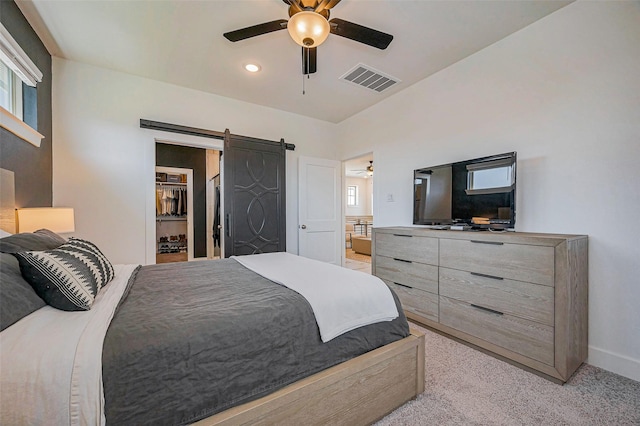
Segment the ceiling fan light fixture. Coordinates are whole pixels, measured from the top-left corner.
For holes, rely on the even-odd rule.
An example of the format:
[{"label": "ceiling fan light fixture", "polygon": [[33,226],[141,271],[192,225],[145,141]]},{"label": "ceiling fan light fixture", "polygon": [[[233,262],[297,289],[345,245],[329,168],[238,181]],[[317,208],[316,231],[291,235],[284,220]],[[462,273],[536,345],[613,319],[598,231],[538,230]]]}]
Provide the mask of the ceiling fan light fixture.
[{"label": "ceiling fan light fixture", "polygon": [[329,23],[325,17],[313,11],[303,11],[297,13],[290,18],[287,24],[287,28],[290,35],[295,42],[301,46],[309,48],[316,47],[324,42],[327,38],[330,32],[330,27]]}]

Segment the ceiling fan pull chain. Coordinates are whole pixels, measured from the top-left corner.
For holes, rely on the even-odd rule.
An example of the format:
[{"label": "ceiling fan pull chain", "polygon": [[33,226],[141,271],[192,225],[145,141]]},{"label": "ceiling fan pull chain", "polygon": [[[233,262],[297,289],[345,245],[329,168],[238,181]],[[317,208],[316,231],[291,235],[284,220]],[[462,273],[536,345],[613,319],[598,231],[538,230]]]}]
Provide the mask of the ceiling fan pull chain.
[{"label": "ceiling fan pull chain", "polygon": [[[310,57],[309,48],[307,48],[303,47],[303,51],[304,53],[306,50],[306,55],[303,54],[303,61],[302,84],[303,88],[302,93],[304,95],[306,94],[305,87],[305,68],[304,59],[306,59],[306,71],[309,72],[310,68]],[[307,73],[306,76],[308,80],[310,76],[311,75]]]}]

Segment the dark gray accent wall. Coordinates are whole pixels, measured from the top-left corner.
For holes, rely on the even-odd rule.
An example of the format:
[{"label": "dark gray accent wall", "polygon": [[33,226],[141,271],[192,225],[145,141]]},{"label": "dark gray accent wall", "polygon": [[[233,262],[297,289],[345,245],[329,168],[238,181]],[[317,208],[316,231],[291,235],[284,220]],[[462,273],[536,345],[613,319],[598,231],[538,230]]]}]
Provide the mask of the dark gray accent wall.
[{"label": "dark gray accent wall", "polygon": [[22,14],[13,0],[0,0],[0,21],[43,74],[43,80],[35,90],[29,88],[24,92],[25,110],[25,122],[33,127],[44,136],[40,147],[36,147],[0,127],[0,167],[15,172],[16,200],[16,207],[46,207],[52,205],[52,74],[52,59],[44,45]]},{"label": "dark gray accent wall", "polygon": [[194,148],[168,144],[156,143],[156,166],[175,167],[193,169],[193,200],[194,240],[194,257],[207,257],[206,200],[206,149]]}]

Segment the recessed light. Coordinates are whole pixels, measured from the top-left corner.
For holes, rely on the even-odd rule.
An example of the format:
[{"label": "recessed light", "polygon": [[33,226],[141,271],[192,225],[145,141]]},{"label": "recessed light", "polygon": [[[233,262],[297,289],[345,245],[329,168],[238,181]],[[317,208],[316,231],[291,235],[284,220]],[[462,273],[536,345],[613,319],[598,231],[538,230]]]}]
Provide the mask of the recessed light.
[{"label": "recessed light", "polygon": [[251,63],[244,65],[244,67],[248,72],[255,73],[260,71],[261,69],[260,65],[259,65]]}]

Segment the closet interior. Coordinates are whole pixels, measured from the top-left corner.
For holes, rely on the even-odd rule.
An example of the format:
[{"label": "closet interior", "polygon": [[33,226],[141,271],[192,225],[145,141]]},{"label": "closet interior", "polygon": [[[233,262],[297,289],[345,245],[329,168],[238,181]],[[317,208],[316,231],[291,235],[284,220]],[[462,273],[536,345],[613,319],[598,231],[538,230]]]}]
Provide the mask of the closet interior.
[{"label": "closet interior", "polygon": [[223,254],[221,241],[224,237],[221,227],[220,214],[222,202],[221,195],[221,177],[220,173],[221,151],[173,144],[156,142],[156,180],[155,185],[156,195],[156,263],[162,263],[221,258]]},{"label": "closet interior", "polygon": [[192,184],[192,170],[162,167],[156,167],[156,242],[157,246],[156,253],[156,263],[163,263],[193,260],[193,245],[192,204],[193,191]]}]

